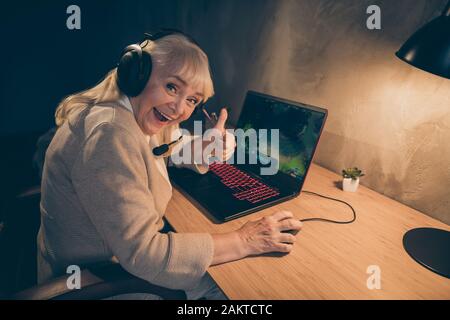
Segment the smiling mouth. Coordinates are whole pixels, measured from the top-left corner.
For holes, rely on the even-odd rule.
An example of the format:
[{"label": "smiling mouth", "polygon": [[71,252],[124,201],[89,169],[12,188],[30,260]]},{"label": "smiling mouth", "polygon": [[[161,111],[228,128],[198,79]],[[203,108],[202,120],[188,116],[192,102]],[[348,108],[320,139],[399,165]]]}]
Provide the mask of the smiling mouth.
[{"label": "smiling mouth", "polygon": [[161,112],[155,107],[156,108],[153,108],[154,113],[157,119],[162,122],[166,122],[172,120],[174,119],[172,119],[163,113]]}]

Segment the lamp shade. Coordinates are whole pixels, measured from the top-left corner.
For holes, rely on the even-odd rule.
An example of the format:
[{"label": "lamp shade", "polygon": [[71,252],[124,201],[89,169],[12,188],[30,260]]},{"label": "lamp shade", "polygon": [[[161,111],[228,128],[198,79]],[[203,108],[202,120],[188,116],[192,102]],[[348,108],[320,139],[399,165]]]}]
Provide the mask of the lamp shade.
[{"label": "lamp shade", "polygon": [[450,79],[450,0],[442,14],[433,20],[414,33],[403,45],[396,53],[396,56],[408,63],[416,67],[434,74]]}]

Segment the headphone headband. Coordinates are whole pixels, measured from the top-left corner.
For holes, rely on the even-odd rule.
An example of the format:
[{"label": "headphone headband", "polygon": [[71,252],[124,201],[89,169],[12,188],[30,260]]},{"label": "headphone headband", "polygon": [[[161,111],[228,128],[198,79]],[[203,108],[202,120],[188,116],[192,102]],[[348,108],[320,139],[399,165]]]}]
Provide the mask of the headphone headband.
[{"label": "headphone headband", "polygon": [[197,41],[187,34],[183,32],[180,30],[172,28],[162,28],[154,32],[150,33],[148,32],[144,33],[144,38],[143,43],[146,39],[147,40],[155,41],[164,37],[177,34],[181,35],[188,39],[190,42],[194,44],[200,48],[200,46]]}]

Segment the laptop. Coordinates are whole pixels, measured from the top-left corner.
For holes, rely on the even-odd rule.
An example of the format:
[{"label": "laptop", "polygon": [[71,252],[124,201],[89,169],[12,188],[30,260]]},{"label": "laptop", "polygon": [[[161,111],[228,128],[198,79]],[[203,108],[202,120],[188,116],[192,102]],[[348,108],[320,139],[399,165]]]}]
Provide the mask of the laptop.
[{"label": "laptop", "polygon": [[[248,90],[236,128],[246,133],[250,130],[258,133],[258,144],[250,144],[250,139],[237,139],[237,146],[232,161],[221,163],[217,162],[210,164],[208,173],[202,175],[188,169],[172,167],[168,168],[170,178],[174,185],[201,211],[215,223],[222,223],[246,215],[291,199],[299,195],[301,191],[309,169],[327,117],[327,110],[325,109]],[[276,149],[275,138],[278,139],[278,153]],[[266,131],[266,135],[260,135],[262,131]],[[278,138],[275,134],[278,128]]]}]

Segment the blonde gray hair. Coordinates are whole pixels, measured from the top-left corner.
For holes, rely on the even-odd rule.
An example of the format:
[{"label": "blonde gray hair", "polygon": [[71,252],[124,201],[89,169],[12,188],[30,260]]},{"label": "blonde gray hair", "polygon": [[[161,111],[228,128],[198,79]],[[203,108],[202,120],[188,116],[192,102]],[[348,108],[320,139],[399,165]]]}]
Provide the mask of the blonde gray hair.
[{"label": "blonde gray hair", "polygon": [[[153,66],[157,67],[163,76],[175,75],[180,77],[192,87],[200,91],[203,95],[203,103],[214,95],[214,90],[208,58],[204,51],[182,34],[172,34],[154,41],[146,40],[141,44],[142,49],[151,54]],[[56,109],[55,116],[55,122],[58,127],[62,125],[74,112],[79,111],[97,104],[116,101],[120,99],[121,92],[117,85],[117,68],[113,68],[106,76],[103,80],[93,87],[83,91],[70,95],[63,99]]]}]

